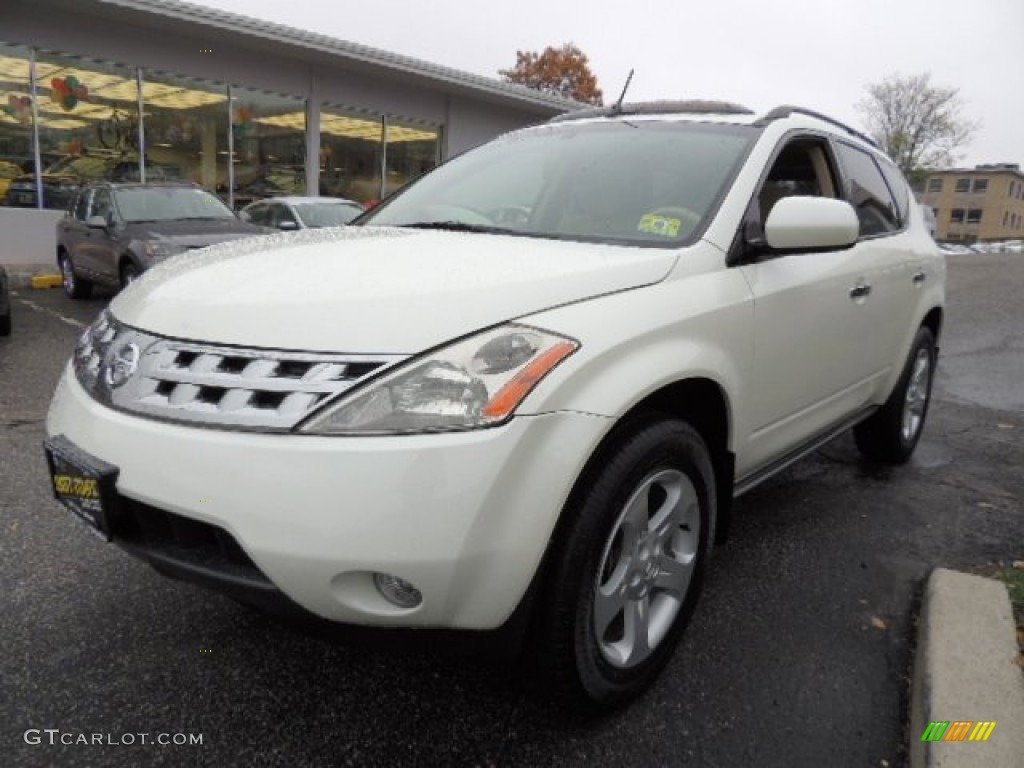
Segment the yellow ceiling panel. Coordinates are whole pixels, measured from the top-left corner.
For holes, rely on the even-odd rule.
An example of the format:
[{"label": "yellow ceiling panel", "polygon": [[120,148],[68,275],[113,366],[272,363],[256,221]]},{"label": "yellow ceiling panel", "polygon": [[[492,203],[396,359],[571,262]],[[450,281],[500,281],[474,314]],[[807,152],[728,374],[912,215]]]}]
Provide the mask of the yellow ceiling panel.
[{"label": "yellow ceiling panel", "polygon": [[5,56],[0,55],[0,77],[10,80],[28,82],[29,74],[29,63],[27,59]]}]

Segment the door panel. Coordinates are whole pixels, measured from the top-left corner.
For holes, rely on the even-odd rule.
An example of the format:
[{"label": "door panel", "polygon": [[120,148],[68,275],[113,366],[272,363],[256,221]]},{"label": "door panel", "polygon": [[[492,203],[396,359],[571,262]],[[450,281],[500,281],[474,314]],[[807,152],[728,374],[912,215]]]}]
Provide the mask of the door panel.
[{"label": "door panel", "polygon": [[872,364],[872,340],[870,336],[873,291],[864,297],[851,297],[851,289],[871,283],[872,274],[859,245],[847,251],[785,256],[741,267],[753,293],[755,310],[753,378],[749,411],[752,430],[738,470],[739,475],[757,469],[864,407],[876,385],[877,372]]}]

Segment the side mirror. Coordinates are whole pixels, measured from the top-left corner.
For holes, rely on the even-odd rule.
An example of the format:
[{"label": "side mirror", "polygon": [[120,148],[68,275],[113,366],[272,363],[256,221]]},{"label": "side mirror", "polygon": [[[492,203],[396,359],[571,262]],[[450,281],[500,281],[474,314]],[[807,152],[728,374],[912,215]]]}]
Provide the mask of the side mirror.
[{"label": "side mirror", "polygon": [[830,198],[795,196],[781,198],[773,206],[765,224],[765,241],[776,252],[841,250],[855,245],[859,234],[859,220],[853,207],[845,201]]},{"label": "side mirror", "polygon": [[107,229],[109,225],[108,221],[102,216],[95,215],[87,218],[86,225],[91,229]]},{"label": "side mirror", "polygon": [[298,222],[292,219],[282,220],[277,223],[277,228],[283,231],[294,231],[299,229]]}]

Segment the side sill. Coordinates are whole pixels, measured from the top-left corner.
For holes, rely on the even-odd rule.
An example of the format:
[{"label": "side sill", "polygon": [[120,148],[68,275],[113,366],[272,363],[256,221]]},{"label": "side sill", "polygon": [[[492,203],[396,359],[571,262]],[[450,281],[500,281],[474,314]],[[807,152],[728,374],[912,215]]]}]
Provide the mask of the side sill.
[{"label": "side sill", "polygon": [[733,491],[733,498],[737,498],[839,436],[852,428],[869,417],[878,410],[879,406],[872,406],[859,412],[853,416],[839,423],[835,426],[761,468],[736,481]]}]

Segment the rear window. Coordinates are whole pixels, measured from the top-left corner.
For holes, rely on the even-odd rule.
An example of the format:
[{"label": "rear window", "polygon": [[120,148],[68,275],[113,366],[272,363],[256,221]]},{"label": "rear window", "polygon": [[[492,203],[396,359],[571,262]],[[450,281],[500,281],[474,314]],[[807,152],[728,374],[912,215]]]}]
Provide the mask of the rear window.
[{"label": "rear window", "polygon": [[900,170],[891,162],[884,160],[879,160],[878,164],[893,196],[896,205],[900,223],[905,226],[909,218],[910,204],[910,195],[908,186]]},{"label": "rear window", "polygon": [[844,169],[847,183],[847,198],[855,208],[860,222],[860,237],[869,237],[887,234],[899,229],[900,225],[896,207],[888,186],[877,164],[870,154],[856,147],[841,142],[836,145]]}]

